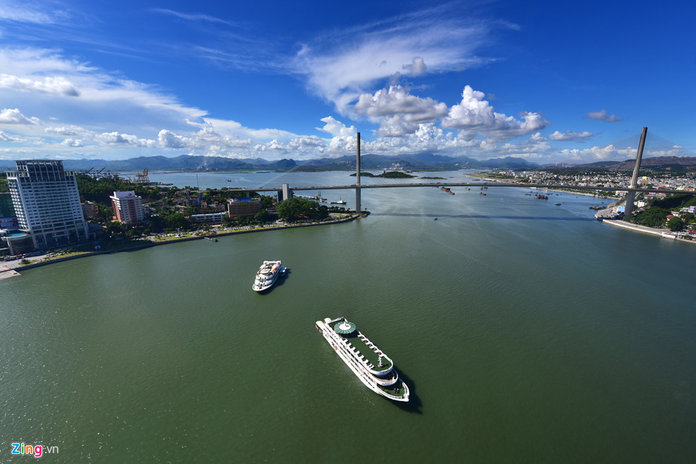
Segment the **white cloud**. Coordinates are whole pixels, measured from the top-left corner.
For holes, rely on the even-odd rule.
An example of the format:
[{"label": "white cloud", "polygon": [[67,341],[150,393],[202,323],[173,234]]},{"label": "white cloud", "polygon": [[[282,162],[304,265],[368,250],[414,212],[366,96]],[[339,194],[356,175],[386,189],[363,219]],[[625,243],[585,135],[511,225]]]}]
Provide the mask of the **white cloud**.
[{"label": "white cloud", "polygon": [[153,8],[149,11],[166,15],[173,16],[177,18],[182,19],[189,21],[196,22],[200,21],[207,22],[217,23],[229,25],[234,25],[234,23],[220,18],[204,14],[196,13],[185,13],[172,10],[168,9],[158,8]]},{"label": "white cloud", "polygon": [[377,133],[381,136],[400,136],[412,133],[417,130],[420,124],[433,122],[437,119],[446,115],[448,111],[447,104],[428,98],[423,98],[408,94],[407,90],[398,85],[392,85],[388,90],[384,89],[379,90],[373,94],[361,94],[353,109],[357,114],[366,115],[373,121],[382,123]]},{"label": "white cloud", "polygon": [[402,68],[408,72],[414,77],[424,75],[427,71],[427,67],[422,57],[414,57],[412,64],[408,65],[404,65]]},{"label": "white cloud", "polygon": [[159,145],[165,148],[184,148],[190,145],[190,139],[179,136],[168,130],[164,129],[159,131],[158,137]]},{"label": "white cloud", "polygon": [[79,96],[79,92],[70,81],[61,76],[51,77],[43,77],[43,79],[38,79],[22,78],[11,74],[0,73],[0,88],[5,88],[27,92],[36,92],[69,96]]},{"label": "white cloud", "polygon": [[79,139],[78,139],[69,138],[62,141],[61,144],[69,147],[73,147],[75,148],[84,146],[83,141]]},{"label": "white cloud", "polygon": [[0,113],[0,124],[18,124],[33,125],[38,123],[39,119],[34,117],[28,118],[21,113],[17,108],[4,108]]},{"label": "white cloud", "polygon": [[611,144],[603,147],[596,146],[584,149],[564,149],[557,153],[557,157],[565,161],[573,163],[587,163],[611,160],[623,160],[633,155],[635,158],[635,149],[630,147],[624,148],[618,148]]},{"label": "white cloud", "polygon": [[2,131],[0,131],[0,142],[15,142],[20,140]]},{"label": "white cloud", "polygon": [[446,17],[440,7],[394,18],[350,30],[332,32],[331,36],[320,37],[300,50],[294,61],[294,71],[307,77],[309,88],[325,99],[334,103],[342,114],[360,94],[365,93],[380,79],[384,79],[406,70],[414,77],[423,73],[428,69],[432,72],[459,70],[482,64],[486,60],[476,56],[475,51],[488,40],[490,25],[483,21],[465,23]]},{"label": "white cloud", "polygon": [[484,100],[485,93],[472,89],[468,84],[462,93],[462,99],[460,103],[451,107],[448,116],[441,121],[444,128],[456,129],[466,132],[483,134],[494,140],[504,140],[538,131],[550,124],[543,119],[539,113],[525,112],[521,114],[522,121],[501,113],[497,113],[488,101]]},{"label": "white cloud", "polygon": [[588,131],[584,131],[580,133],[569,130],[567,130],[563,133],[556,131],[549,135],[549,139],[556,141],[568,141],[581,140],[595,135]]},{"label": "white cloud", "polygon": [[192,134],[182,135],[175,134],[171,131],[164,129],[159,131],[158,138],[159,146],[172,149],[185,149],[197,154],[228,156],[234,156],[247,155],[249,149],[252,143],[250,139],[242,139],[234,135],[224,135],[219,133],[210,125],[205,125],[197,132]]},{"label": "white cloud", "polygon": [[343,123],[337,120],[331,116],[324,117],[320,120],[326,124],[322,127],[317,129],[328,133],[335,137],[351,137],[355,135],[356,131],[355,127],[351,125],[350,128]]},{"label": "white cloud", "polygon": [[607,122],[618,122],[623,120],[619,118],[614,114],[609,115],[605,108],[600,111],[592,112],[587,113],[587,117],[591,119],[601,120]]},{"label": "white cloud", "polygon": [[45,24],[51,24],[68,17],[67,12],[59,10],[49,10],[46,5],[38,4],[33,4],[29,1],[16,2],[11,0],[4,0],[2,5],[0,5],[0,20],[28,23]]},{"label": "white cloud", "polygon": [[156,144],[155,140],[137,138],[139,137],[134,135],[113,131],[115,132],[104,133],[97,135],[96,139],[101,142],[106,144],[121,145],[130,145],[138,147],[146,147],[150,148],[155,146]]},{"label": "white cloud", "polygon": [[62,126],[58,127],[54,126],[45,127],[44,132],[50,135],[65,136],[65,137],[76,136],[87,137],[91,137],[95,134],[91,131],[82,127],[74,125],[67,126]]},{"label": "white cloud", "polygon": [[[164,93],[154,86],[127,79],[116,73],[111,73],[64,56],[60,51],[34,48],[0,48],[0,70],[11,70],[12,74],[5,73],[0,76],[0,100],[6,105],[15,105],[31,111],[46,120],[50,116],[76,123],[87,123],[95,125],[119,124],[119,131],[144,135],[145,130],[153,131],[155,127],[182,128],[188,126],[185,120],[200,121],[207,112],[180,103],[176,97]],[[71,98],[58,98],[66,96]]]}]

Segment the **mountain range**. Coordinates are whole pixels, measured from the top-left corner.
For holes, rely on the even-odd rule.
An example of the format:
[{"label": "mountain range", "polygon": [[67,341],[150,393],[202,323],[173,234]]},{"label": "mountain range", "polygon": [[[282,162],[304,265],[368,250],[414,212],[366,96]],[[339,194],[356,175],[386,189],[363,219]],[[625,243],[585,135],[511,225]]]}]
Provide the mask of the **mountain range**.
[{"label": "mountain range", "polygon": [[[65,169],[81,171],[91,169],[104,169],[112,172],[141,171],[146,168],[152,171],[240,171],[259,170],[282,171],[310,171],[355,170],[355,156],[348,156],[300,161],[285,159],[270,161],[259,158],[253,159],[236,159],[223,157],[181,155],[176,157],[154,156],[133,158],[122,160],[84,159],[63,161]],[[453,170],[465,168],[497,168],[510,169],[533,168],[537,166],[522,159],[510,157],[479,161],[464,156],[456,157],[428,154],[397,156],[371,155],[371,154],[361,156],[361,168],[368,170],[385,170],[396,164],[406,170]],[[0,160],[0,169],[15,169],[14,160]]]},{"label": "mountain range", "polygon": [[[355,156],[306,160],[283,159],[275,161],[260,159],[237,159],[222,157],[181,155],[176,157],[154,156],[133,158],[121,160],[88,159],[72,160],[64,160],[64,167],[70,170],[85,171],[90,169],[117,172],[132,172],[147,169],[151,171],[253,171],[257,170],[280,171],[304,171],[355,170]],[[398,164],[402,169],[418,171],[439,171],[463,169],[533,169],[543,167],[520,158],[511,157],[477,160],[464,156],[451,157],[433,154],[401,155],[391,156],[366,154],[361,157],[361,170],[384,170]],[[658,157],[643,159],[641,166],[648,167],[675,166],[696,166],[696,157]],[[573,166],[577,168],[619,170],[629,170],[633,168],[634,160],[606,161]],[[16,164],[11,160],[0,160],[0,170],[13,170]],[[544,166],[545,169],[553,166]]]}]

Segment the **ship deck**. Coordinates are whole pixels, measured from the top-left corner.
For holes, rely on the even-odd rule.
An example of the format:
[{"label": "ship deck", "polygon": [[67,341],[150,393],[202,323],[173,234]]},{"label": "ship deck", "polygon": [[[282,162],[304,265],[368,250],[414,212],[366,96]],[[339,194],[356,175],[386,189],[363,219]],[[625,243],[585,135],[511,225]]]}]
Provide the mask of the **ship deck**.
[{"label": "ship deck", "polygon": [[[379,355],[370,347],[357,335],[349,337],[340,334],[338,335],[348,342],[367,359],[369,363],[373,365],[372,369],[378,371],[383,371],[388,369],[392,364],[387,358],[383,357],[382,360],[382,368],[378,367],[379,360],[378,362]],[[384,354],[383,350],[381,354]]]},{"label": "ship deck", "polygon": [[388,387],[378,386],[381,390],[391,395],[399,397],[403,397],[405,393],[405,388],[402,380],[400,380],[393,386]]}]

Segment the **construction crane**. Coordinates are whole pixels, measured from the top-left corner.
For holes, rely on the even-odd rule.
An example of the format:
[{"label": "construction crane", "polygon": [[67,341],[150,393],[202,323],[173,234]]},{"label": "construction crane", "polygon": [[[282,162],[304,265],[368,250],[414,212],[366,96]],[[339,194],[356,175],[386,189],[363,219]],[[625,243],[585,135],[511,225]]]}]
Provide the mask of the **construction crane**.
[{"label": "construction crane", "polygon": [[150,183],[150,181],[148,175],[148,169],[146,168],[141,172],[143,173],[136,173],[136,178],[135,183],[138,184],[146,184]]}]

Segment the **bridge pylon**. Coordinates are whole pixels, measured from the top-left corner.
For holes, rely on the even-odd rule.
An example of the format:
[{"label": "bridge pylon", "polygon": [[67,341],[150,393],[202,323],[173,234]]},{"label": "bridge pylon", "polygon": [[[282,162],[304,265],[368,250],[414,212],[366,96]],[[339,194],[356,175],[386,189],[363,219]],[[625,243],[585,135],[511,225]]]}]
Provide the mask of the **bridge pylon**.
[{"label": "bridge pylon", "polygon": [[[643,127],[638,149],[631,181],[629,188],[632,189],[637,189],[637,184],[639,171],[647,133],[647,127]],[[629,190],[626,195],[626,199],[624,215],[624,219],[629,219],[633,213],[635,197],[636,193],[635,190]]]},{"label": "bridge pylon", "polygon": [[360,175],[360,158],[361,154],[360,150],[361,140],[360,132],[357,132],[357,146],[356,169],[356,204],[355,211],[359,214],[361,210],[361,198]]}]

